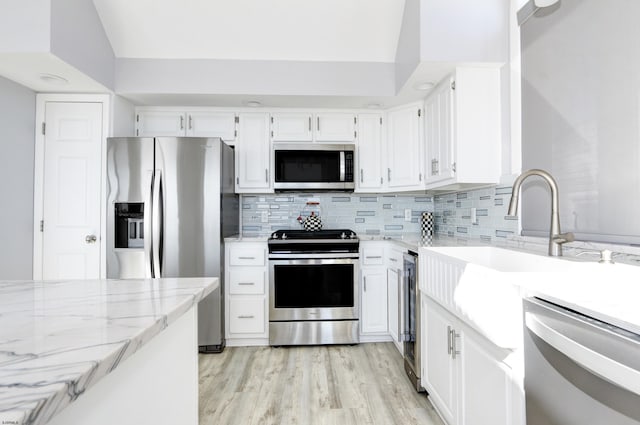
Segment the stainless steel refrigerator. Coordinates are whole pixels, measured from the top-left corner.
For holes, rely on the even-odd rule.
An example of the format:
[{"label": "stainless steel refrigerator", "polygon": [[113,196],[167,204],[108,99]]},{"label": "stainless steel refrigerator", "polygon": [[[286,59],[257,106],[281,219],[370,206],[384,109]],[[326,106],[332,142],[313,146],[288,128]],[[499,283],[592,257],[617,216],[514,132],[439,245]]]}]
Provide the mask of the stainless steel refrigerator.
[{"label": "stainless steel refrigerator", "polygon": [[201,352],[221,352],[224,347],[224,305],[223,298],[224,256],[223,241],[225,237],[238,233],[238,197],[234,192],[234,149],[218,138],[163,137],[149,138],[108,138],[107,145],[107,278],[220,277],[220,287],[201,301],[198,307],[198,341]]}]

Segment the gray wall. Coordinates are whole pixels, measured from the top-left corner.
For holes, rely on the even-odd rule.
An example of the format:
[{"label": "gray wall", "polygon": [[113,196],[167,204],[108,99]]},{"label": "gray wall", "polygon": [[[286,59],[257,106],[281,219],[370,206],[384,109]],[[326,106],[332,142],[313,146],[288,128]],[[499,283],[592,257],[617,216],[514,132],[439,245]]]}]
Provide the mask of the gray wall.
[{"label": "gray wall", "polygon": [[32,279],[33,223],[33,177],[34,173],[35,93],[29,89],[1,77],[0,78],[0,153],[0,201],[0,279]]},{"label": "gray wall", "polygon": [[[551,172],[558,182],[560,193],[560,217],[563,230],[575,232],[578,240],[640,244],[640,72],[639,27],[640,3],[636,0],[563,0],[554,11],[530,18],[522,27],[522,141],[523,169],[542,168]],[[548,188],[540,180],[523,187],[523,232],[532,235],[548,234],[550,205]]]},{"label": "gray wall", "polygon": [[396,91],[400,91],[406,82],[411,76],[420,62],[420,33],[421,29],[420,14],[420,0],[406,0],[403,15],[403,19],[396,52],[395,61],[395,79]]},{"label": "gray wall", "polygon": [[92,1],[82,0],[51,0],[51,53],[73,66],[106,87],[112,89],[114,85],[114,77],[115,57],[97,12]]},{"label": "gray wall", "polygon": [[114,95],[111,100],[112,108],[112,124],[113,122],[112,130],[110,134],[111,137],[131,137],[135,135],[135,106],[126,99],[118,95]]}]

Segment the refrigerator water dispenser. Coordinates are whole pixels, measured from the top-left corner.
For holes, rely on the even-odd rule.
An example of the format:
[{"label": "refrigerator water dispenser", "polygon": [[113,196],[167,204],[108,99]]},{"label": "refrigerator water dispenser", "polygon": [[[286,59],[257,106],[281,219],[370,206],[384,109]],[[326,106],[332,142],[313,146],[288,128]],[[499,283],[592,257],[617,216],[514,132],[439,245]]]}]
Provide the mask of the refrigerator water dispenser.
[{"label": "refrigerator water dispenser", "polygon": [[144,210],[144,203],[140,202],[115,203],[115,248],[144,248],[144,222],[143,218]]}]

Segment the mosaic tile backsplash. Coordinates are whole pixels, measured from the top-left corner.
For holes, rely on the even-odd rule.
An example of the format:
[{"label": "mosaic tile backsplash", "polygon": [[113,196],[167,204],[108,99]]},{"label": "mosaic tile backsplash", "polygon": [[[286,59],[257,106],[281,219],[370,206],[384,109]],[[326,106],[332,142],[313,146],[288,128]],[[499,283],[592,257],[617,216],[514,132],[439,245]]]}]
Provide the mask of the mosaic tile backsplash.
[{"label": "mosaic tile backsplash", "polygon": [[[274,230],[285,229],[302,229],[296,218],[302,215],[308,215],[313,207],[307,207],[307,202],[319,202],[319,208],[324,228],[344,228],[351,229],[359,234],[394,236],[420,236],[420,214],[425,211],[435,212],[435,232],[442,235],[466,237],[488,241],[510,237],[517,234],[518,222],[516,218],[505,217],[511,192],[511,187],[494,187],[435,196],[418,195],[323,193],[319,194],[289,193],[258,195],[245,195],[241,196],[242,210],[242,230],[244,235],[269,236]],[[476,208],[476,224],[471,223],[471,208]],[[410,210],[410,221],[405,221],[405,210]]]}]

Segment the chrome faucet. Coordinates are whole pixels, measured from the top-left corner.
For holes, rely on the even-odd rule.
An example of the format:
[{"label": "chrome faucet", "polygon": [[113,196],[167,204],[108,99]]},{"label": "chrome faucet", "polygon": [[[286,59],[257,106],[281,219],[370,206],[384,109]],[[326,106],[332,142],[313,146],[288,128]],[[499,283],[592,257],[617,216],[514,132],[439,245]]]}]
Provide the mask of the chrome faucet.
[{"label": "chrome faucet", "polygon": [[562,256],[562,244],[574,241],[574,234],[569,232],[565,233],[560,233],[559,202],[558,187],[554,178],[546,171],[539,169],[532,169],[522,173],[514,182],[507,215],[512,216],[516,216],[518,211],[518,203],[520,190],[522,182],[529,176],[536,175],[543,178],[548,184],[551,190],[552,201],[551,210],[551,223],[550,228],[548,256]]}]

